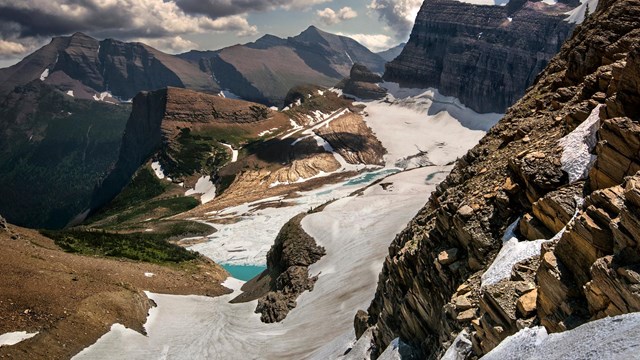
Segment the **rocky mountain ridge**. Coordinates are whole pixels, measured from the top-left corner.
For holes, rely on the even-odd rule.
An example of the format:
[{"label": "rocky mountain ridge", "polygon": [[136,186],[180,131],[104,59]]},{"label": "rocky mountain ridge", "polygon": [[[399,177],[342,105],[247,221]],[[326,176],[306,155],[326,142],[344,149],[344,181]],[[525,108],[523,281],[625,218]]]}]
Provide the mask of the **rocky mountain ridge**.
[{"label": "rocky mountain ridge", "polygon": [[5,95],[15,87],[38,79],[74,97],[85,99],[99,99],[113,102],[126,101],[133,98],[140,91],[157,89],[169,86],[184,87],[200,91],[213,92],[219,91],[217,84],[189,62],[157,50],[141,43],[127,43],[111,39],[107,39],[100,41],[81,33],[76,33],[71,36],[53,38],[51,43],[36,51],[14,66],[0,70],[0,96]]},{"label": "rocky mountain ridge", "polygon": [[208,72],[219,82],[220,86],[247,100],[280,106],[291,88],[299,85],[308,84],[330,87],[348,75],[353,64],[360,63],[377,72],[383,72],[385,60],[354,40],[344,36],[335,35],[321,30],[314,26],[311,26],[298,35],[284,39],[271,35],[266,35],[252,43],[225,48],[214,52],[191,52],[179,55],[204,69]]},{"label": "rocky mountain ridge", "polygon": [[639,33],[640,3],[634,0],[609,0],[600,2],[597,10],[575,32],[525,95],[486,136],[479,144],[458,161],[453,171],[430,198],[429,202],[392,244],[379,281],[377,293],[367,313],[359,313],[355,320],[358,335],[371,328],[375,353],[379,354],[396,337],[414,348],[418,356],[430,358],[442,355],[457,335],[457,353],[464,358],[477,358],[489,352],[508,336],[532,325],[542,325],[550,332],[563,331],[595,319],[637,311],[640,298],[638,290],[637,171],[637,128],[640,93]]},{"label": "rocky mountain ridge", "polygon": [[535,1],[511,1],[505,6],[474,5],[454,0],[426,0],[418,13],[410,39],[399,56],[387,64],[384,79],[388,81],[397,82],[404,86],[424,88],[429,87],[437,88],[443,95],[456,97],[467,106],[481,113],[495,112],[502,113],[524,95],[525,90],[533,83],[538,73],[542,71],[572,32],[575,24],[566,21],[568,11],[578,5],[574,2],[561,2],[551,5]]}]

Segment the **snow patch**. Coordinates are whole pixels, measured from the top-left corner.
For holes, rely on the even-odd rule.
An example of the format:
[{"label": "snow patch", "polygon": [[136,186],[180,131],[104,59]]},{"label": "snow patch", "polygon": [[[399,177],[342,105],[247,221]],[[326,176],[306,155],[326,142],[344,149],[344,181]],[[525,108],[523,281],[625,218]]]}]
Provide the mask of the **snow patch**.
[{"label": "snow patch", "polygon": [[218,95],[223,98],[231,99],[235,99],[238,100],[242,98],[227,89],[224,90],[220,91]]},{"label": "snow patch", "polygon": [[47,77],[48,77],[50,72],[48,68],[47,69],[46,68],[40,76],[40,80],[42,81],[45,81]]},{"label": "snow patch", "polygon": [[72,90],[70,90],[66,92],[67,95],[73,97],[74,97],[74,91]]},{"label": "snow patch", "polygon": [[96,101],[105,101],[105,99],[110,98],[114,98],[110,92],[108,91],[104,91],[99,94],[93,95],[93,99]]},{"label": "snow patch", "polygon": [[589,8],[589,13],[592,14],[596,9],[598,5],[599,1],[597,0],[581,0],[581,5],[564,14],[569,16],[564,20],[570,23],[581,24],[585,19],[587,7]]},{"label": "snow patch", "polygon": [[640,348],[640,313],[631,313],[589,322],[574,329],[558,333],[548,334],[545,328],[539,326],[523,329],[502,341],[497,347],[483,357],[483,360],[513,360],[542,359],[548,360],[581,359],[597,360],[604,359],[610,360],[637,359]]},{"label": "snow patch", "polygon": [[297,132],[303,128],[303,127],[297,124],[293,119],[289,119],[292,130],[288,133],[282,136],[281,139],[282,140],[283,140],[289,137]]},{"label": "snow patch", "polygon": [[501,249],[494,261],[486,272],[482,276],[482,287],[495,284],[502,280],[510,277],[513,265],[521,261],[540,255],[541,249],[541,245],[550,240],[519,241],[517,238],[513,237],[503,244]]},{"label": "snow patch", "polygon": [[465,360],[469,354],[472,348],[472,345],[469,334],[466,330],[462,330],[457,336],[451,345],[440,360]]},{"label": "snow patch", "polygon": [[593,166],[596,156],[591,154],[597,142],[597,132],[600,126],[600,109],[604,105],[600,104],[593,109],[588,118],[569,134],[559,140],[559,145],[564,149],[561,156],[562,170],[568,173],[570,183],[586,178],[591,167]]},{"label": "snow patch", "polygon": [[222,143],[220,144],[230,149],[232,153],[232,157],[231,162],[236,162],[238,159],[239,151],[234,149],[230,144]]},{"label": "snow patch", "polygon": [[36,336],[39,332],[32,333],[28,333],[25,331],[21,331],[19,332],[13,332],[7,333],[0,335],[0,346],[9,346],[14,345],[20,342]]},{"label": "snow patch", "polygon": [[258,137],[262,137],[263,136],[268,135],[278,130],[278,128],[277,127],[266,130],[265,130],[259,133],[258,136]]},{"label": "snow patch", "polygon": [[185,196],[188,196],[197,194],[201,194],[200,200],[202,204],[208,203],[215,198],[216,193],[216,189],[215,185],[211,181],[210,176],[203,176],[198,179],[194,188],[190,189],[185,192]]},{"label": "snow patch", "polygon": [[162,168],[162,167],[158,161],[154,161],[156,162],[152,162],[151,166],[157,178],[162,179],[166,178]]},{"label": "snow patch", "polygon": [[576,198],[576,208],[574,214],[567,224],[556,234],[550,239],[541,239],[530,241],[520,241],[515,235],[515,229],[521,219],[519,218],[507,227],[502,238],[503,244],[501,249],[493,262],[481,277],[481,289],[488,285],[496,284],[502,280],[510,277],[513,266],[519,262],[537,256],[541,255],[541,247],[543,243],[555,241],[561,238],[569,225],[573,222],[582,206],[584,199]]},{"label": "snow patch", "polygon": [[146,277],[151,278],[151,277],[155,276],[155,274],[150,272],[145,272],[144,275]]},{"label": "snow patch", "polygon": [[349,53],[346,51],[345,52],[345,53],[352,65],[355,64]]},{"label": "snow patch", "polygon": [[496,5],[500,6],[504,6],[508,4],[510,0],[457,0],[458,2],[471,4],[476,5],[494,6]]}]

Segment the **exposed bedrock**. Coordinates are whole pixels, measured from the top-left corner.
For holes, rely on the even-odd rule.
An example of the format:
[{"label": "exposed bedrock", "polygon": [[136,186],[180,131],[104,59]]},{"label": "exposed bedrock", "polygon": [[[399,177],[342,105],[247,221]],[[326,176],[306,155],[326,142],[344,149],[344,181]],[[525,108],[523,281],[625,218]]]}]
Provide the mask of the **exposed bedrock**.
[{"label": "exposed bedrock", "polygon": [[[542,324],[550,331],[562,331],[601,317],[639,310],[640,222],[640,174],[636,175],[640,161],[639,88],[640,0],[602,0],[596,10],[576,31],[527,92],[471,151],[459,160],[451,173],[432,195],[426,205],[392,243],[380,277],[375,297],[367,313],[359,312],[355,319],[358,334],[368,327],[373,330],[375,350],[381,352],[397,337],[413,347],[421,358],[439,357],[462,329],[470,333],[473,357],[481,357],[508,336],[525,327]],[[506,271],[489,281],[485,273],[499,261],[507,263]],[[499,251],[508,246],[535,250],[522,258]],[[560,146],[566,139],[585,136],[573,146]],[[427,26],[424,12],[430,5],[425,2],[418,23]],[[584,166],[576,173],[575,166],[579,163]]]},{"label": "exposed bedrock", "polygon": [[242,289],[244,293],[237,297],[233,302],[244,302],[258,299],[256,313],[261,314],[261,320],[266,323],[280,322],[286,317],[290,310],[296,307],[296,298],[305,291],[312,291],[318,276],[310,276],[308,267],[319,260],[326,253],[324,248],[317,245],[314,239],[303,230],[300,223],[306,214],[300,214],[287,222],[280,231],[267,255],[267,269],[262,274],[245,284]]}]

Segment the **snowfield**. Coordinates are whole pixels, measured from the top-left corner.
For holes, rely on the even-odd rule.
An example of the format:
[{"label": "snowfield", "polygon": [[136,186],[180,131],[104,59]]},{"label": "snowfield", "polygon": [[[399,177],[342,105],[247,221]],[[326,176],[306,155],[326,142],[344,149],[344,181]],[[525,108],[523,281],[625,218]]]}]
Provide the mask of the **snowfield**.
[{"label": "snowfield", "polygon": [[483,357],[483,360],[531,360],[535,359],[554,360],[574,359],[589,360],[616,360],[637,359],[640,351],[640,313],[632,313],[614,317],[610,317],[590,322],[571,330],[560,333],[548,334],[544,327],[538,327],[526,328],[507,338],[493,350]]},{"label": "snowfield", "polygon": [[[396,174],[386,179],[394,185],[385,191],[380,185],[365,189],[362,195],[343,198],[327,206],[324,211],[307,216],[301,224],[328,253],[310,268],[310,272],[319,276],[313,291],[303,293],[298,300],[298,305],[281,324],[264,324],[254,312],[256,301],[243,304],[231,304],[227,302],[238,294],[242,282],[234,279],[227,280],[226,286],[236,290],[233,294],[215,298],[148,294],[159,305],[152,312],[145,326],[148,337],[117,324],[93,345],[80,353],[73,359],[148,359],[152,358],[173,359],[332,359],[342,355],[354,339],[353,318],[357,310],[368,306],[375,292],[377,281],[389,243],[426,202],[429,194],[444,177],[450,167],[426,167]],[[426,181],[434,173],[434,179]]]},{"label": "snowfield", "polygon": [[481,139],[489,128],[501,118],[503,114],[479,114],[465,107],[455,98],[442,96],[434,89],[420,89],[400,88],[396,83],[384,83],[382,86],[388,89],[391,94],[386,101],[363,102],[367,107],[365,121],[388,151],[384,158],[387,165],[405,169],[425,165],[444,165],[452,162],[463,155]]}]

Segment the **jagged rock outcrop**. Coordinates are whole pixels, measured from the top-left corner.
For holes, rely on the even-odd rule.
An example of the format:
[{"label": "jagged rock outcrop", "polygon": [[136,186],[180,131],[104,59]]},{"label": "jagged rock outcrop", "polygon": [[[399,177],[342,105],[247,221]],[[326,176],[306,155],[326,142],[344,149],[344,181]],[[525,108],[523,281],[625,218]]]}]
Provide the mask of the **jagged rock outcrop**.
[{"label": "jagged rock outcrop", "polygon": [[399,56],[386,65],[384,79],[413,87],[435,87],[444,95],[456,97],[467,106],[481,113],[492,112],[502,113],[524,95],[525,90],[534,82],[536,76],[559,50],[563,43],[570,35],[575,25],[565,21],[567,11],[576,6],[576,2],[559,2],[551,7],[540,2],[520,1],[510,1],[507,6],[479,6],[452,0],[425,0],[419,12],[410,39]]},{"label": "jagged rock outcrop", "polygon": [[[602,0],[596,11],[575,32],[525,95],[485,137],[457,163],[451,173],[432,195],[428,203],[392,243],[380,277],[376,296],[367,313],[356,316],[358,333],[362,332],[363,322],[373,330],[375,350],[379,353],[396,337],[412,345],[420,357],[438,357],[461,330],[469,332],[473,347],[472,357],[479,357],[492,349],[506,337],[525,327],[542,324],[550,331],[561,331],[601,317],[639,310],[638,269],[640,264],[638,215],[640,175],[632,164],[639,161],[636,125],[640,120],[637,109],[640,104],[638,57],[640,38],[640,2],[636,0]],[[491,282],[483,276],[498,255],[502,260],[516,254],[498,254],[504,242],[513,237],[519,246],[530,247],[536,244],[528,240],[541,239],[541,253],[509,264],[512,272]],[[591,151],[586,137],[576,146],[560,147],[560,140],[575,136],[578,126],[587,120],[595,126],[598,145]],[[596,160],[586,180],[575,179],[575,162],[566,162],[583,144],[587,150],[586,170],[590,150]]]},{"label": "jagged rock outcrop", "polygon": [[352,68],[349,77],[342,80],[336,87],[342,89],[347,94],[353,95],[359,98],[366,99],[380,99],[385,97],[387,93],[386,89],[379,86],[378,83],[382,82],[382,78],[381,76],[370,71],[366,66],[359,64],[355,64]]},{"label": "jagged rock outcrop", "polygon": [[306,214],[299,214],[287,222],[280,231],[267,255],[267,270],[260,275],[243,286],[242,290],[245,292],[232,301],[243,302],[258,299],[256,313],[261,314],[261,320],[266,323],[280,322],[286,317],[290,310],[296,307],[296,300],[303,291],[312,291],[318,276],[310,276],[308,267],[316,262],[326,253],[324,248],[317,245],[314,239],[303,230],[300,223]]}]

